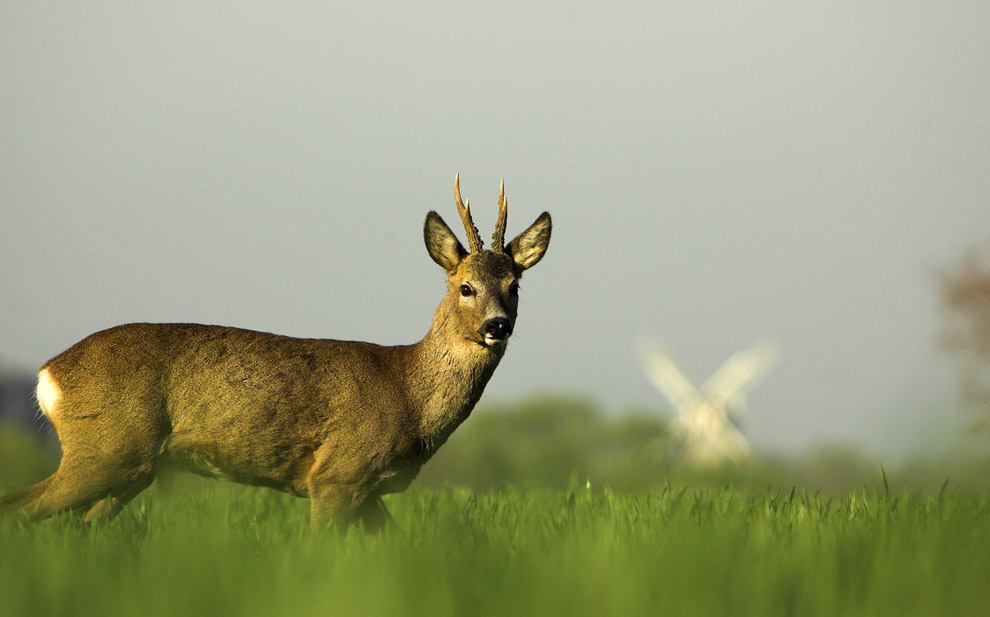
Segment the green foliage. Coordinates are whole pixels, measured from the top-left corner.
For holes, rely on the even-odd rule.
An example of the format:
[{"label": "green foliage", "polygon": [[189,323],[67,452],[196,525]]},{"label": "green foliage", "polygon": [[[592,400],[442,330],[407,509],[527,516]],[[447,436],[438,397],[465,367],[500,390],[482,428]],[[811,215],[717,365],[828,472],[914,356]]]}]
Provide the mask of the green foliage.
[{"label": "green foliage", "polygon": [[[681,466],[669,451],[665,424],[659,412],[646,410],[607,415],[590,399],[564,396],[541,396],[509,405],[482,404],[428,463],[416,482],[437,488],[447,483],[484,490],[506,486],[556,488],[586,485],[629,491],[661,491],[668,482],[717,487],[731,485],[741,492],[759,492],[801,486],[826,495],[839,495],[883,481],[877,472],[880,461],[872,461],[847,446],[833,445],[814,450],[800,459],[777,459],[765,456],[738,467],[694,468]],[[990,489],[990,459],[964,459],[936,463],[922,458],[886,467],[891,478],[917,494],[936,494],[947,478],[952,478],[952,486],[978,494]]]},{"label": "green foliage", "polygon": [[421,473],[420,481],[434,486],[447,482],[478,488],[512,485],[565,487],[576,478],[628,488],[641,488],[644,478],[664,478],[664,461],[662,444],[663,424],[658,417],[641,414],[625,414],[614,420],[607,419],[591,401],[582,398],[546,396],[524,400],[516,405],[500,408],[482,406],[454,434]]}]

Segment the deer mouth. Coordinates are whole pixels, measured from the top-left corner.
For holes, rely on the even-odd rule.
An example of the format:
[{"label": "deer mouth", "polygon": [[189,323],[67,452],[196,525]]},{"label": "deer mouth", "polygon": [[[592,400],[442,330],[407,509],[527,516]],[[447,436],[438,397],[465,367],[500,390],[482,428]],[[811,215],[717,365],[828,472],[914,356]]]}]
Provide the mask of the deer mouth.
[{"label": "deer mouth", "polygon": [[509,337],[498,337],[490,335],[480,335],[476,334],[472,336],[464,336],[464,342],[476,347],[477,348],[495,352],[501,352],[506,348]]},{"label": "deer mouth", "polygon": [[484,346],[497,349],[505,347],[508,341],[508,337],[497,338],[490,335],[485,335],[483,341]]}]

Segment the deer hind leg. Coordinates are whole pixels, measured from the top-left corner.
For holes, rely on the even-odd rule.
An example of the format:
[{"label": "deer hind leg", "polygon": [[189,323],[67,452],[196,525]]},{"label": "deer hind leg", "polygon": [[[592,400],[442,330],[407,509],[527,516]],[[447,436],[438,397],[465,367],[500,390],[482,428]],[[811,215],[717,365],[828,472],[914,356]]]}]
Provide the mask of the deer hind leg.
[{"label": "deer hind leg", "polygon": [[54,476],[50,477],[22,490],[0,497],[0,511],[16,512],[22,510],[30,512],[45,491],[51,483]]},{"label": "deer hind leg", "polygon": [[42,410],[52,423],[62,443],[63,457],[58,469],[48,478],[26,489],[0,499],[0,507],[10,510],[23,510],[34,521],[64,510],[83,511],[88,521],[101,512],[113,516],[132,498],[151,483],[154,477],[157,455],[166,432],[161,429],[160,414],[146,401],[121,402],[95,407],[89,400],[75,405],[70,396],[66,396],[45,368],[39,376],[38,397]]},{"label": "deer hind leg", "polygon": [[50,477],[28,488],[0,499],[0,507],[12,511],[23,510],[31,520],[44,519],[58,512],[69,510],[84,513],[87,522],[98,516],[115,516],[127,502],[150,484],[154,477],[154,469],[148,466],[126,467],[87,460],[81,462],[71,455],[64,457],[57,471]]},{"label": "deer hind leg", "polygon": [[152,483],[154,479],[154,474],[150,473],[138,480],[113,494],[98,501],[88,508],[84,516],[86,523],[98,518],[110,519],[116,516],[128,502]]},{"label": "deer hind leg", "polygon": [[63,510],[84,511],[95,508],[94,504],[109,499],[110,490],[105,490],[103,484],[93,483],[85,474],[73,470],[75,466],[71,461],[64,458],[58,470],[46,479],[21,491],[0,498],[0,506],[5,510],[13,512],[23,511],[31,520],[41,520]]}]

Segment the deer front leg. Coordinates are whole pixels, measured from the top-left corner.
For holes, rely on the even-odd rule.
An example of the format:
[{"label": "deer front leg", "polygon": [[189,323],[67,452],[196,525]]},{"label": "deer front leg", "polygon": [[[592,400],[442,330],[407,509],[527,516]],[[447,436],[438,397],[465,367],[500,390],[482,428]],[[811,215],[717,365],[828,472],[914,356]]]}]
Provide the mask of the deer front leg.
[{"label": "deer front leg", "polygon": [[311,511],[311,527],[317,531],[332,522],[335,530],[340,534],[345,534],[353,521],[355,516],[352,486],[338,484],[316,485],[310,485]]},{"label": "deer front leg", "polygon": [[359,456],[341,457],[339,444],[325,445],[316,451],[313,464],[308,473],[305,482],[311,502],[311,525],[315,530],[332,521],[339,534],[346,533],[355,522],[361,521],[366,531],[377,531],[392,520],[377,490],[381,474],[374,471],[369,463]]},{"label": "deer front leg", "polygon": [[395,522],[388,510],[382,499],[379,495],[371,495],[356,509],[356,518],[361,521],[365,531],[372,533],[376,533],[382,530],[386,525],[394,525]]},{"label": "deer front leg", "polygon": [[353,524],[360,522],[366,532],[377,533],[389,524],[394,524],[394,520],[379,495],[370,495],[355,505],[360,499],[360,491],[349,485],[328,485],[311,491],[311,528],[320,529],[332,522],[338,533],[345,534]]}]

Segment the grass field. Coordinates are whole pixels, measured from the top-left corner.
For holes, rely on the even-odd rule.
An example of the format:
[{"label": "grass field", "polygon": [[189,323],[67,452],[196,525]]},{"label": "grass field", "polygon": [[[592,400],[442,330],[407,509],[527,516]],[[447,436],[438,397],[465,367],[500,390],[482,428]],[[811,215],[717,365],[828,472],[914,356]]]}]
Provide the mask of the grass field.
[{"label": "grass field", "polygon": [[170,489],[149,489],[113,521],[87,526],[66,515],[31,527],[8,520],[0,526],[0,614],[29,616],[60,615],[549,615],[986,615],[990,606],[990,503],[950,493],[920,499],[865,490],[829,500],[802,491],[740,495],[730,488],[712,490],[675,487],[648,494],[623,494],[591,488],[471,491],[452,487],[415,489],[388,499],[398,525],[377,536],[312,534],[307,525],[307,502],[267,490],[192,479]]},{"label": "grass field", "polygon": [[[129,505],[117,519],[88,526],[67,515],[32,525],[0,518],[0,616],[215,615],[367,616],[580,615],[858,615],[990,615],[990,509],[983,465],[947,483],[934,471],[893,471],[888,479],[875,465],[866,473],[833,457],[826,466],[832,476],[767,467],[728,477],[682,474],[647,456],[652,433],[641,425],[602,425],[595,414],[551,414],[539,409],[519,414],[481,416],[428,467],[410,491],[386,498],[397,524],[379,535],[312,533],[308,525],[308,501],[270,491],[180,475],[155,484]],[[0,493],[23,487],[53,471],[57,457],[24,432],[0,430]],[[482,468],[496,461],[498,474]]]}]

